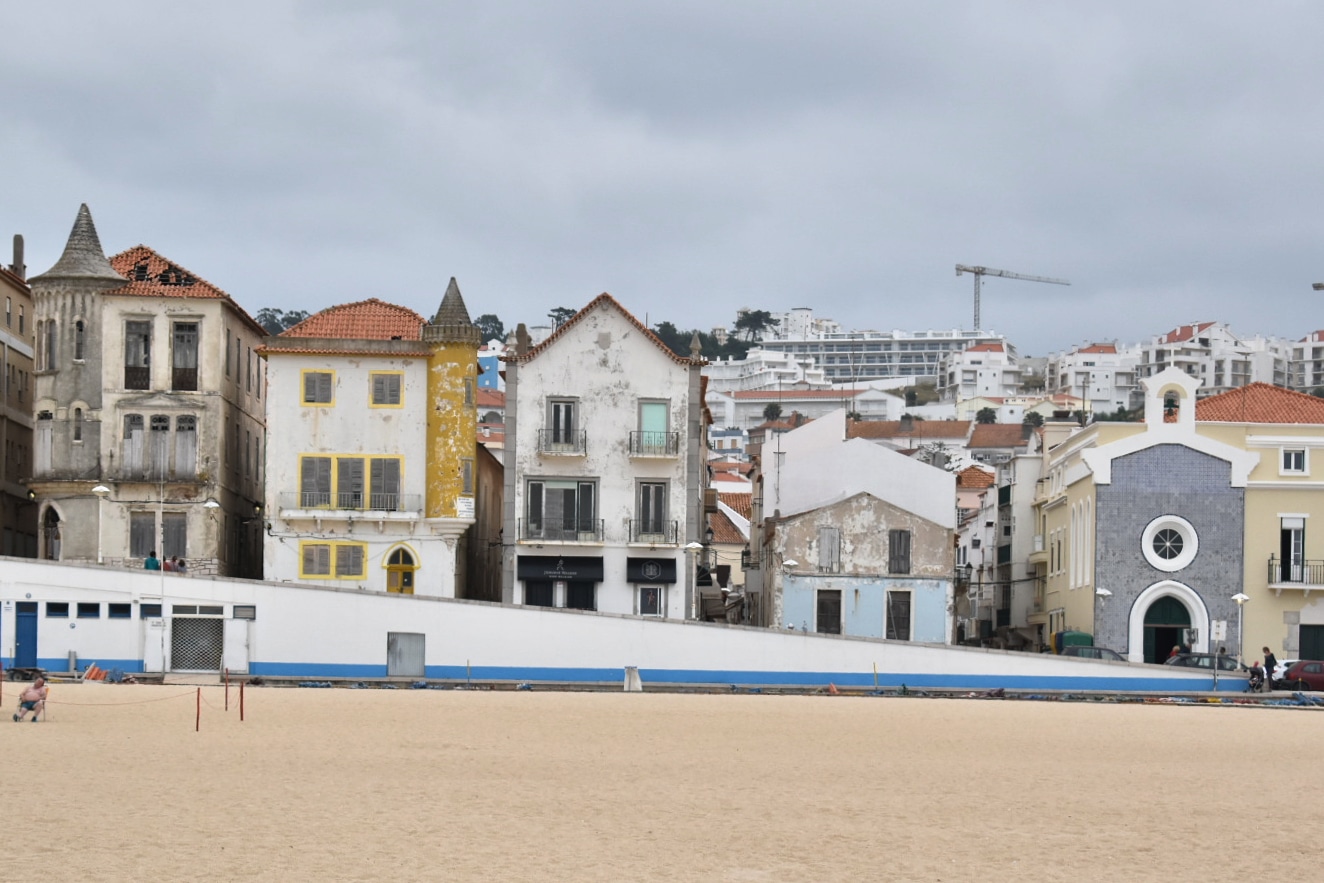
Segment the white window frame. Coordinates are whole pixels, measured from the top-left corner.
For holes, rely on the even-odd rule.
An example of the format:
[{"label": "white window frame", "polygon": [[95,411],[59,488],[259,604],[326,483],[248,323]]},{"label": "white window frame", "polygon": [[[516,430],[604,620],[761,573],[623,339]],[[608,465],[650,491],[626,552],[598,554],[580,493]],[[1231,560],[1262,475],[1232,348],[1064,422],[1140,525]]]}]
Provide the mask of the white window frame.
[{"label": "white window frame", "polygon": [[[1280,448],[1279,459],[1279,475],[1304,475],[1309,474],[1309,447],[1285,447]],[[1300,469],[1289,465],[1289,458],[1300,460]]]}]

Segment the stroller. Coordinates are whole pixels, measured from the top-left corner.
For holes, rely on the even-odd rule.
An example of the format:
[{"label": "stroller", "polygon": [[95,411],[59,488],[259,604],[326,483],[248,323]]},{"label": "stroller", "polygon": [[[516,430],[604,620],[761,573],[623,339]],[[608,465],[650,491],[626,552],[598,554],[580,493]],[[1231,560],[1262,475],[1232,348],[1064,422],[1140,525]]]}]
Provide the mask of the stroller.
[{"label": "stroller", "polygon": [[1251,692],[1256,693],[1263,692],[1265,683],[1265,671],[1258,660],[1251,666],[1248,680],[1248,684],[1245,692]]}]

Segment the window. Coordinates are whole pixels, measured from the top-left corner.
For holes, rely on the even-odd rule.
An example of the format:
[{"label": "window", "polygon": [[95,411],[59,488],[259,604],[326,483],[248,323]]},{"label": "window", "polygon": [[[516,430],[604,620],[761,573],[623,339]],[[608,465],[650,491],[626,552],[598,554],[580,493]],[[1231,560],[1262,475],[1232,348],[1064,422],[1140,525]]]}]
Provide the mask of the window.
[{"label": "window", "polygon": [[12,327],[12,297],[7,296],[5,300],[5,323],[7,327]]},{"label": "window", "polygon": [[18,331],[20,335],[25,334],[25,307],[21,304],[18,309]]},{"label": "window", "polygon": [[100,618],[100,604],[92,602],[79,602],[77,605],[77,618]]},{"label": "window", "polygon": [[543,449],[553,451],[579,451],[577,424],[577,400],[550,400],[548,404],[548,420],[549,428],[545,434]]},{"label": "window", "polygon": [[909,530],[896,529],[888,531],[889,545],[888,572],[892,574],[907,574],[911,572],[911,534]]},{"label": "window", "polygon": [[125,389],[145,390],[150,389],[151,321],[127,321],[125,327],[124,368],[125,372]]},{"label": "window", "polygon": [[73,441],[77,443],[81,443],[83,439],[83,412],[81,408],[74,408],[73,431]]},{"label": "window", "polygon": [[237,604],[233,606],[232,618],[240,620],[256,620],[256,605],[239,605]]},{"label": "window", "polygon": [[162,605],[159,603],[142,603],[140,606],[140,616],[143,618],[160,618],[162,615]]},{"label": "window", "polygon": [[817,590],[815,632],[826,634],[841,634],[841,590]]},{"label": "window", "polygon": [[465,458],[461,462],[461,469],[462,485],[461,494],[467,496],[471,496],[475,493],[474,484],[474,460]]},{"label": "window", "polygon": [[301,554],[301,577],[324,577],[338,579],[363,579],[366,548],[365,544],[351,543],[322,543],[306,542],[300,544]]},{"label": "window", "polygon": [[164,478],[168,466],[170,418],[164,415],[152,415],[150,419],[150,476]]},{"label": "window", "polygon": [[638,404],[638,430],[631,447],[631,453],[653,456],[674,455],[677,451],[676,435],[668,431],[668,403],[663,401],[645,401]]},{"label": "window", "polygon": [[572,582],[567,584],[566,595],[566,605],[567,609],[596,610],[595,593],[596,587],[595,583],[579,582]]},{"label": "window", "polygon": [[554,607],[555,594],[553,581],[537,580],[529,580],[525,582],[524,595],[524,605],[529,606]]},{"label": "window", "polygon": [[242,382],[241,376],[242,374],[242,363],[241,359],[242,341],[236,337],[234,341],[234,351],[235,373],[236,384]]},{"label": "window", "polygon": [[475,380],[467,377],[464,381],[464,405],[471,407],[475,405]]},{"label": "window", "polygon": [[300,508],[327,508],[331,507],[332,481],[332,458],[306,456],[301,458]]},{"label": "window", "polygon": [[132,615],[132,605],[128,603],[108,603],[107,608],[107,617],[113,619],[129,619]]},{"label": "window", "polygon": [[225,334],[225,376],[228,377],[231,375],[231,359],[230,352],[231,332],[227,327]]},{"label": "window", "polygon": [[401,372],[370,372],[370,405],[377,407],[402,407],[402,380],[403,376]]},{"label": "window", "polygon": [[820,527],[818,533],[818,565],[820,571],[829,572],[836,572],[840,570],[840,529],[835,527]]},{"label": "window", "polygon": [[246,364],[247,364],[245,385],[247,392],[252,392],[253,384],[253,356],[251,347],[246,349]]},{"label": "window", "polygon": [[144,416],[137,414],[125,414],[122,444],[121,466],[124,471],[132,475],[136,475],[142,472],[144,463],[145,427]]},{"label": "window", "polygon": [[75,325],[74,361],[85,361],[86,337],[86,328],[84,320],[76,320]]},{"label": "window", "polygon": [[187,514],[183,512],[164,512],[162,516],[162,554],[164,558],[176,557],[187,558]]},{"label": "window", "polygon": [[198,387],[198,324],[194,322],[176,322],[173,327],[172,380],[172,389],[179,391],[196,391]]},{"label": "window", "polygon": [[1198,537],[1192,524],[1185,519],[1174,515],[1164,515],[1151,521],[1142,533],[1142,552],[1147,561],[1158,570],[1171,573],[1184,569],[1193,561],[1198,551]]},{"label": "window", "polygon": [[650,540],[675,541],[670,534],[667,522],[667,482],[644,481],[639,483],[637,517],[637,528],[633,540]]},{"label": "window", "polygon": [[569,541],[583,540],[601,541],[600,528],[596,516],[596,481],[538,479],[530,480],[527,486],[527,523],[524,538]]},{"label": "window", "polygon": [[192,477],[196,474],[197,429],[197,417],[190,415],[182,415],[175,419],[174,472],[177,478],[185,478]]},{"label": "window", "polygon": [[387,559],[387,593],[414,594],[414,573],[416,569],[414,557],[409,551],[403,548],[397,548],[390,553]]},{"label": "window", "polygon": [[[47,371],[56,370],[58,363],[58,326],[54,320],[48,320],[45,324],[44,345],[42,349],[43,364],[42,368]],[[41,330],[39,326],[39,337]]]},{"label": "window", "polygon": [[1307,472],[1307,454],[1305,449],[1282,449],[1282,456],[1280,474],[1303,474]]},{"label": "window", "polygon": [[303,371],[302,375],[303,385],[303,394],[302,403],[307,404],[333,404],[334,372],[324,371]]},{"label": "window", "polygon": [[885,637],[890,640],[898,640],[907,641],[911,640],[911,591],[887,591],[886,596],[886,632]]},{"label": "window", "polygon": [[244,445],[244,475],[246,479],[251,479],[252,475],[252,439],[250,430],[245,430],[244,434],[245,438]]},{"label": "window", "polygon": [[638,613],[643,616],[664,616],[663,604],[664,592],[662,587],[645,586],[638,589]]},{"label": "window", "polygon": [[1281,516],[1280,521],[1280,542],[1279,551],[1281,559],[1278,577],[1281,582],[1305,582],[1306,572],[1304,554],[1304,532],[1306,521],[1304,516]]},{"label": "window", "polygon": [[46,616],[56,618],[67,618],[69,615],[69,606],[67,602],[47,602],[46,607]]},{"label": "window", "polygon": [[371,485],[370,508],[377,510],[399,510],[401,478],[401,460],[397,458],[370,458],[370,477]]},{"label": "window", "polygon": [[53,438],[53,413],[48,411],[40,411],[37,415],[34,437],[35,448],[34,471],[35,475],[42,475],[48,473],[52,468]]},{"label": "window", "polygon": [[137,558],[146,558],[152,552],[156,550],[156,531],[155,512],[130,512],[130,557]]}]

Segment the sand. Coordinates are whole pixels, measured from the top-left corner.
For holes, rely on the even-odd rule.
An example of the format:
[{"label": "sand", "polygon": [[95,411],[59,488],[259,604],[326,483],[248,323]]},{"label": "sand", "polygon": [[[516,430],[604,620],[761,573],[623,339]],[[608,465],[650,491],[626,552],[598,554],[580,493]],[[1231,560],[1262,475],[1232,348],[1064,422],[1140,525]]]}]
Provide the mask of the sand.
[{"label": "sand", "polygon": [[245,722],[239,722],[236,689],[227,714],[221,688],[204,687],[200,731],[196,733],[194,687],[57,683],[48,722],[13,725],[19,685],[4,684],[6,880],[449,880],[686,881],[1315,879],[1319,872],[1322,710],[859,697],[263,688],[245,690]]}]

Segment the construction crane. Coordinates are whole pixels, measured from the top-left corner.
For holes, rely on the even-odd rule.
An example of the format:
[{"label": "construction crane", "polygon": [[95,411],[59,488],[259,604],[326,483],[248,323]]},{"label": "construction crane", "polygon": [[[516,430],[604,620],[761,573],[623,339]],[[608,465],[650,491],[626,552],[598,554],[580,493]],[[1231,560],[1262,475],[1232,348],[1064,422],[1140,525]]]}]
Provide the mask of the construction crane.
[{"label": "construction crane", "polygon": [[1021,274],[1003,270],[979,266],[969,266],[959,264],[955,266],[957,277],[967,272],[974,276],[974,323],[972,331],[981,331],[980,301],[981,277],[985,275],[1030,281],[1066,285],[1070,285],[1069,281],[1063,279]]}]

